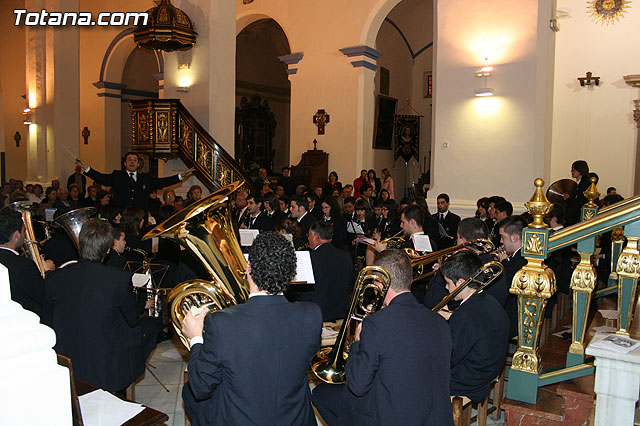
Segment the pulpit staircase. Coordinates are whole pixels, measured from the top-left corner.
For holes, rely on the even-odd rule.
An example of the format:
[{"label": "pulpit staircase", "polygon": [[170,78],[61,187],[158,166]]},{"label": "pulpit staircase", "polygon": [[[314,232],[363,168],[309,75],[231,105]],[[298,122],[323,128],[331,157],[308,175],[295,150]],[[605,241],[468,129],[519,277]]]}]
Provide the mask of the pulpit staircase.
[{"label": "pulpit staircase", "polygon": [[238,180],[244,180],[243,189],[250,193],[255,189],[252,181],[244,170],[240,166],[195,119],[178,99],[145,99],[131,101],[132,125],[132,150],[141,154],[146,154],[153,158],[171,159],[180,158],[187,166],[196,168],[194,174],[209,190],[213,191]]},{"label": "pulpit staircase", "polygon": [[[593,417],[594,387],[594,358],[585,356],[585,348],[592,337],[588,333],[594,326],[608,325],[592,306],[592,301],[601,309],[617,309],[618,313],[616,334],[634,338],[640,338],[634,331],[640,327],[632,322],[636,304],[636,290],[640,267],[640,253],[637,246],[640,236],[640,195],[599,210],[594,201],[599,197],[594,178],[585,195],[589,201],[582,209],[580,223],[552,233],[542,219],[553,208],[542,191],[543,179],[535,179],[536,192],[526,206],[534,221],[522,231],[522,255],[528,262],[515,276],[512,282],[510,292],[518,297],[519,332],[517,349],[508,373],[507,395],[502,405],[505,410],[505,425],[577,425],[588,424]],[[573,308],[566,320],[571,327],[571,342],[551,335],[541,349],[540,344],[542,324],[548,299],[556,292],[555,272],[545,266],[544,260],[550,253],[576,244],[580,260],[572,274],[570,283]],[[613,230],[612,271],[606,288],[595,291],[597,276],[590,259],[594,253],[596,236]]]}]

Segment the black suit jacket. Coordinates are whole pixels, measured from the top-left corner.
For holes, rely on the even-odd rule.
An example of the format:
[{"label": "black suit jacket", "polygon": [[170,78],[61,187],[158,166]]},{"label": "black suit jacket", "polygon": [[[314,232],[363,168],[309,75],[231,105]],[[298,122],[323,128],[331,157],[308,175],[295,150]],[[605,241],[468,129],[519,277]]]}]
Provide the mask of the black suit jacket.
[{"label": "black suit jacket", "polygon": [[[521,251],[520,250],[512,256],[502,261],[504,267],[503,278],[491,286],[499,285],[491,294],[496,295],[500,293],[504,296],[504,308],[509,318],[510,324],[510,338],[518,335],[518,327],[517,296],[516,296],[508,292],[515,274],[528,263],[521,255]],[[499,303],[502,300],[498,299]]]},{"label": "black suit jacket", "polygon": [[503,308],[491,295],[481,292],[471,297],[461,304],[449,319],[453,344],[453,349],[451,357],[451,395],[466,396],[475,402],[483,400],[489,393],[491,381],[499,375],[504,366],[509,338],[509,319]]},{"label": "black suit jacket", "polygon": [[139,325],[140,319],[132,289],[131,275],[127,272],[110,267],[98,262],[81,261],[50,273],[46,276],[47,299],[52,311],[52,327],[56,333],[56,352],[72,359],[75,377],[105,390],[116,391],[124,389],[144,372],[144,360],[142,344],[142,333]]},{"label": "black suit jacket", "polygon": [[91,168],[85,174],[95,181],[103,185],[111,187],[113,198],[115,205],[123,208],[132,205],[138,206],[147,212],[149,207],[149,196],[150,192],[174,185],[180,182],[178,175],[162,178],[157,178],[148,173],[137,173],[137,181],[132,185],[128,172],[121,170],[115,170],[109,174],[103,174]]},{"label": "black suit jacket", "polygon": [[342,394],[350,412],[352,425],[423,425],[444,426],[453,425],[452,409],[450,399],[450,371],[449,367],[452,344],[449,329],[444,318],[420,305],[410,293],[404,293],[395,297],[387,307],[364,318],[360,342],[353,343],[346,366],[347,386]]},{"label": "black suit jacket", "polygon": [[286,214],[280,210],[277,210],[273,212],[273,213],[270,217],[273,222],[274,227],[280,223],[283,220],[287,218],[287,214]]},{"label": "black suit jacket", "polygon": [[308,233],[311,226],[317,219],[316,218],[312,216],[310,212],[307,212],[302,218],[301,220],[298,220],[298,226],[300,227],[302,239],[306,242],[308,241]]},{"label": "black suit jacket", "polygon": [[48,313],[46,308],[45,295],[45,283],[35,263],[30,259],[20,256],[9,250],[5,249],[0,249],[0,262],[8,269],[9,275],[11,295],[12,300],[18,303],[25,309],[33,312],[38,315],[43,323],[48,324]]},{"label": "black suit jacket", "polygon": [[314,302],[322,309],[323,321],[332,321],[344,318],[347,312],[348,306],[350,300],[349,295],[353,289],[354,268],[350,255],[344,250],[336,248],[330,243],[325,243],[310,252],[315,280],[312,291],[297,293],[296,300]]},{"label": "black suit jacket", "polygon": [[565,225],[568,226],[575,224],[581,221],[581,208],[588,201],[584,195],[584,193],[589,187],[591,183],[589,176],[584,176],[576,186],[567,200],[567,204],[565,220]]},{"label": "black suit jacket", "polygon": [[455,245],[457,233],[457,228],[461,218],[457,215],[449,211],[442,222],[439,218],[440,214],[439,212],[432,215],[444,228],[446,232],[450,238],[446,237],[441,238],[439,246],[441,250]]},{"label": "black suit jacket", "polygon": [[316,305],[308,303],[289,303],[284,296],[256,296],[249,299],[245,304],[237,305],[209,314],[205,321],[204,343],[192,346],[188,367],[188,381],[183,390],[183,395],[188,412],[196,425],[315,425],[316,421],[311,404],[309,387],[306,374],[312,358],[320,346],[321,322],[321,311]]},{"label": "black suit jacket", "polygon": [[274,224],[272,218],[267,215],[265,211],[261,211],[258,216],[254,220],[252,225],[251,222],[251,217],[249,217],[248,229],[257,229],[261,231],[274,231]]},{"label": "black suit jacket", "polygon": [[344,216],[339,216],[331,219],[333,226],[333,235],[332,244],[337,248],[341,249],[345,248],[348,238],[347,229],[346,231],[347,221]]}]

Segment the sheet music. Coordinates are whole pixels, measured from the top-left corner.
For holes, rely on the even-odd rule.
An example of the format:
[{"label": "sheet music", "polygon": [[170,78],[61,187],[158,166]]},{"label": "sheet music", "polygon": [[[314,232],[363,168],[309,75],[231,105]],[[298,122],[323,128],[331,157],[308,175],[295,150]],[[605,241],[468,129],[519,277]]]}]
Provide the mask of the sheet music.
[{"label": "sheet music", "polygon": [[147,285],[151,278],[149,274],[135,273],[134,272],[132,279],[133,286],[137,288],[141,288]]},{"label": "sheet music", "polygon": [[259,234],[259,230],[255,229],[239,229],[240,238],[240,242],[241,246],[250,246],[252,245],[254,240],[257,236]]},{"label": "sheet music", "polygon": [[433,252],[432,246],[430,242],[429,236],[424,234],[413,234],[411,237],[413,241],[415,251],[426,252]]},{"label": "sheet music", "polygon": [[615,352],[620,353],[628,353],[640,347],[640,341],[628,338],[620,335],[611,334],[597,341],[592,341],[590,345],[591,346]]},{"label": "sheet music", "polygon": [[349,221],[346,228],[348,233],[357,234],[365,234],[361,225],[355,222],[351,221]]},{"label": "sheet music", "polygon": [[48,222],[53,222],[56,210],[58,209],[56,208],[46,208],[45,211],[45,220]]},{"label": "sheet music", "polygon": [[85,426],[119,426],[134,417],[145,409],[143,405],[136,403],[124,401],[108,392],[98,389],[94,391],[78,397],[83,420]]},{"label": "sheet music", "polygon": [[293,280],[294,281],[302,282],[306,281],[307,284],[315,284],[315,279],[309,251],[296,251],[297,263],[297,267],[296,274]]},{"label": "sheet music", "polygon": [[[296,270],[296,274],[292,281],[299,282],[305,282],[308,284],[315,284],[315,279],[309,251],[296,251],[297,265]],[[247,252],[243,255],[247,261],[249,256]]]}]

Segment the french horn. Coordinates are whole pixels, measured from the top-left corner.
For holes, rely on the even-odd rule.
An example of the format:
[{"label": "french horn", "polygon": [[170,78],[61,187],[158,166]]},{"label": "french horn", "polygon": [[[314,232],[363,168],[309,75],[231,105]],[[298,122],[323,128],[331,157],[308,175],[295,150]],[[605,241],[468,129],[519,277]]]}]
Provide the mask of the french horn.
[{"label": "french horn", "polygon": [[192,253],[203,264],[210,278],[191,280],[178,284],[168,295],[172,324],[186,348],[190,348],[188,338],[182,333],[181,326],[182,320],[191,307],[208,307],[213,311],[244,302],[248,299],[249,290],[246,278],[246,262],[236,235],[230,208],[230,196],[242,186],[243,181],[237,181],[218,190],[175,214],[145,234],[143,240],[157,237],[173,239]]}]

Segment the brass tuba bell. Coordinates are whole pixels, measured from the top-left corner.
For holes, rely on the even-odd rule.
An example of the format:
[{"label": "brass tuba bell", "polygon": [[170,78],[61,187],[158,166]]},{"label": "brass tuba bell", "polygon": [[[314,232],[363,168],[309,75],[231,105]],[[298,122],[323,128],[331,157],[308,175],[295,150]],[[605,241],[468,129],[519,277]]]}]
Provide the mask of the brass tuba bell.
[{"label": "brass tuba bell", "polygon": [[66,213],[61,215],[54,220],[54,224],[63,228],[70,237],[79,253],[80,253],[79,238],[79,234],[83,226],[92,216],[96,214],[97,210],[95,207],[85,207],[72,210]]},{"label": "brass tuba bell", "polygon": [[207,306],[212,310],[217,310],[247,301],[249,292],[246,277],[246,262],[237,238],[229,204],[231,195],[242,186],[243,181],[237,181],[218,190],[175,214],[151,230],[144,236],[143,240],[155,237],[173,239],[192,253],[204,266],[210,276],[210,280],[190,280],[179,284],[170,292],[168,298],[173,326],[185,346],[189,348],[188,340],[181,331],[181,322],[190,308]]}]

